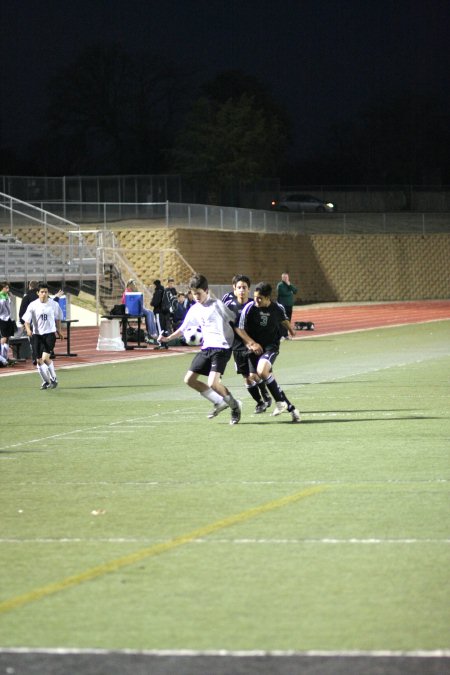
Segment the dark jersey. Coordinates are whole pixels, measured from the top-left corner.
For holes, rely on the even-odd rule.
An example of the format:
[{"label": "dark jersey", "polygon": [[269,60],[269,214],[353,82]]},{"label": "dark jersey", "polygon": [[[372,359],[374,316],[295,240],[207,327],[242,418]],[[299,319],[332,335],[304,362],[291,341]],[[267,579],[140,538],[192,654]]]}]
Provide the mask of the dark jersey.
[{"label": "dark jersey", "polygon": [[281,336],[281,325],[287,318],[284,308],[279,304],[275,302],[271,302],[269,306],[264,308],[260,308],[252,301],[243,308],[240,317],[239,324],[239,328],[245,330],[249,336],[266,350],[278,350]]},{"label": "dark jersey", "polygon": [[[238,328],[240,318],[242,311],[247,305],[250,301],[247,301],[247,303],[242,304],[238,302],[237,298],[233,295],[227,294],[229,295],[224,296],[225,300],[223,300],[224,304],[233,312],[236,318],[234,323]],[[244,343],[240,337],[235,332],[235,336],[232,348],[233,351],[248,351]]]}]

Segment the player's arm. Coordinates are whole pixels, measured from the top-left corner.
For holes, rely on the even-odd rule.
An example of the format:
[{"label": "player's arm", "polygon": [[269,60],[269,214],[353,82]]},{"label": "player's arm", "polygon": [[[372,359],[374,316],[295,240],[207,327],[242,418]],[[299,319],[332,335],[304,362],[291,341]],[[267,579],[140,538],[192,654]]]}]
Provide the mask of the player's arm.
[{"label": "player's arm", "polygon": [[254,352],[257,354],[262,354],[263,350],[260,344],[254,341],[243,328],[240,328],[236,326],[234,328],[235,331],[243,341],[245,345],[249,350]]},{"label": "player's arm", "polygon": [[296,332],[289,321],[288,319],[285,320],[281,322],[282,324],[287,330],[291,337],[294,337],[296,334]]},{"label": "player's arm", "polygon": [[64,339],[64,336],[62,332],[61,331],[61,321],[62,320],[58,319],[55,321],[56,325],[56,333],[58,337],[62,340]]},{"label": "player's arm", "polygon": [[172,340],[176,338],[181,336],[184,332],[179,329],[177,329],[177,330],[170,334],[170,335],[166,336],[162,333],[161,332],[157,339],[159,341],[157,342],[162,342],[164,343]]},{"label": "player's arm", "polygon": [[25,321],[25,328],[27,336],[30,337],[32,336],[32,330],[31,325],[30,323]]},{"label": "player's arm", "polygon": [[[54,300],[55,309],[54,314],[55,318],[56,332],[57,337],[62,340],[64,339],[64,336],[61,331],[61,321],[63,317],[63,313],[61,308],[58,302]],[[62,296],[57,296],[60,297]]]}]

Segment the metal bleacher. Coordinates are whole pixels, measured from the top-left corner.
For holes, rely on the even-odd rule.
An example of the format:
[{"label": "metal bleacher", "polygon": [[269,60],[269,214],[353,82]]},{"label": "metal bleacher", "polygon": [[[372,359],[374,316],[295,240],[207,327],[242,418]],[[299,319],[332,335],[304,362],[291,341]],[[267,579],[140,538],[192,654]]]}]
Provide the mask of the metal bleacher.
[{"label": "metal bleacher", "polygon": [[11,282],[26,282],[31,279],[43,279],[60,283],[73,282],[80,284],[85,280],[92,280],[96,278],[96,263],[97,259],[95,238],[89,240],[88,233],[81,230],[79,225],[43,209],[27,203],[4,193],[0,193],[0,278],[7,279]]}]

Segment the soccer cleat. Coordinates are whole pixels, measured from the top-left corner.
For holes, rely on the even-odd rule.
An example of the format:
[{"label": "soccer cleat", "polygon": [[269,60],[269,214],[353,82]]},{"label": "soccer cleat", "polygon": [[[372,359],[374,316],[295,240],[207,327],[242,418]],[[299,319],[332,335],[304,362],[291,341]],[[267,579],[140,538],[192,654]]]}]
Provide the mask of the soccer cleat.
[{"label": "soccer cleat", "polygon": [[266,407],[266,409],[270,407],[272,404],[272,398],[270,396],[266,396],[265,395],[264,400]]},{"label": "soccer cleat", "polygon": [[255,410],[255,414],[260,414],[265,412],[268,406],[266,402],[264,401],[257,404]]},{"label": "soccer cleat", "polygon": [[41,385],[40,389],[43,390],[49,389],[50,387],[50,383],[48,382],[43,382]]},{"label": "soccer cleat", "polygon": [[58,383],[57,379],[51,379],[50,383],[49,384],[49,388],[55,389],[58,385]]},{"label": "soccer cleat", "polygon": [[297,423],[301,422],[301,419],[299,411],[295,408],[290,411],[293,423]]},{"label": "soccer cleat", "polygon": [[217,415],[228,407],[228,405],[225,400],[223,400],[219,403],[215,404],[212,410],[208,415],[208,419],[212,419],[217,416],[219,416]]},{"label": "soccer cleat", "polygon": [[283,413],[288,411],[288,404],[284,401],[278,401],[280,402],[276,402],[274,412],[273,410],[272,416],[277,416]]},{"label": "soccer cleat", "polygon": [[236,401],[237,405],[236,407],[231,409],[231,415],[230,424],[233,425],[238,424],[241,418],[242,405],[241,401]]}]

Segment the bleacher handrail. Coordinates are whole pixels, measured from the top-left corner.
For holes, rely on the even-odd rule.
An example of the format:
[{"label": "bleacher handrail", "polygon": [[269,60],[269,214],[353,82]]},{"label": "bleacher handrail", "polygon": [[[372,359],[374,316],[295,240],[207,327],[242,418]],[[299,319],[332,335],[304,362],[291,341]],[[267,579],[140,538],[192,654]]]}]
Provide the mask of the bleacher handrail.
[{"label": "bleacher handrail", "polygon": [[[66,232],[68,227],[81,231],[80,225],[51,212],[36,206],[30,202],[26,202],[0,191],[0,206],[12,212],[30,219],[61,232]],[[41,215],[41,218],[36,217],[13,208],[13,204],[20,204],[32,209]],[[55,219],[63,225],[60,227],[52,223],[48,223],[48,217]],[[5,202],[1,200],[7,200]]]}]

